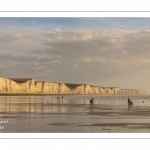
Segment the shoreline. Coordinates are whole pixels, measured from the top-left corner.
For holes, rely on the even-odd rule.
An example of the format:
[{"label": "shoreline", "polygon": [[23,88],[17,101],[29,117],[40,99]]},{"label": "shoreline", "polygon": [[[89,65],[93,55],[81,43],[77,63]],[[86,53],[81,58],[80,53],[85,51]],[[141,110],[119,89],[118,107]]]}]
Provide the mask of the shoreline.
[{"label": "shoreline", "polygon": [[40,94],[33,93],[0,93],[0,96],[44,96],[57,95],[61,95],[59,96],[64,95],[99,95],[104,96],[105,95],[114,96],[118,95],[119,96],[148,96],[149,94],[144,95],[138,94],[108,94],[110,93],[106,94],[108,93],[104,94],[48,94],[44,93],[46,94],[42,93],[41,94],[39,93]]},{"label": "shoreline", "polygon": [[[133,96],[133,101],[134,105],[129,107],[127,104],[127,96],[115,95],[117,96],[107,95],[94,96],[90,95],[74,95],[76,96],[68,95],[64,96],[64,100],[60,98],[57,100],[58,95],[54,96],[4,96],[0,97],[1,109],[0,116],[0,120],[2,128],[0,130],[1,133],[24,133],[28,132],[29,133],[44,133],[42,132],[51,133],[69,133],[67,132],[76,133],[94,133],[106,133],[110,132],[118,133],[129,132],[127,133],[136,132],[150,132],[150,104],[149,97],[143,96]],[[90,105],[89,101],[90,97],[95,97],[94,105]]]}]

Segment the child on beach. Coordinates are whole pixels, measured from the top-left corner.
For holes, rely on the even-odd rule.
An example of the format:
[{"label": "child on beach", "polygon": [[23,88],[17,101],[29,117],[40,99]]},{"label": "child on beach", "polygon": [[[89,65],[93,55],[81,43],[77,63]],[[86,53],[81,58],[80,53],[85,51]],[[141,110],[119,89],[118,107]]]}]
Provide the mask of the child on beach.
[{"label": "child on beach", "polygon": [[94,103],[94,99],[93,97],[90,101],[90,104],[93,104]]}]

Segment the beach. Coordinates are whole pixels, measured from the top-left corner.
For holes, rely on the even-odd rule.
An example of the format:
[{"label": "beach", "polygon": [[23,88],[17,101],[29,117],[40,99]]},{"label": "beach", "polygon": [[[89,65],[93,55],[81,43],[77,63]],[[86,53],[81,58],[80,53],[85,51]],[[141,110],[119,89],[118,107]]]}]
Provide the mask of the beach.
[{"label": "beach", "polygon": [[[128,95],[63,95],[63,99],[61,95],[43,95],[39,96],[35,95],[29,95],[23,96],[0,96],[0,132],[3,133],[143,133],[150,132],[150,104],[149,95],[142,96],[138,95],[131,95],[130,98],[133,102],[133,106],[129,106],[127,101]],[[93,97],[94,99],[94,104],[90,104],[89,100]]]}]

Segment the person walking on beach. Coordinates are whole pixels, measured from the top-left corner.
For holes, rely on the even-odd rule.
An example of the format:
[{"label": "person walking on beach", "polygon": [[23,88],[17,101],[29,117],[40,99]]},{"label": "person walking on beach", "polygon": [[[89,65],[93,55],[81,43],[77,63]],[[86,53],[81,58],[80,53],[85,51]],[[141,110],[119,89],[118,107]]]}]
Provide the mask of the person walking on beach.
[{"label": "person walking on beach", "polygon": [[130,105],[130,100],[128,96],[128,105]]}]

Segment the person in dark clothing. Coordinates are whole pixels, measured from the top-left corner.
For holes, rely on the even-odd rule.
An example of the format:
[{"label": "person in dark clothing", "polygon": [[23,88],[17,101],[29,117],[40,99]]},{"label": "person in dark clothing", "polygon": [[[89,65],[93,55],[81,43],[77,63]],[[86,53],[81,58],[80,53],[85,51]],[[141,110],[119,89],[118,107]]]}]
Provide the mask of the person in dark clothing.
[{"label": "person in dark clothing", "polygon": [[133,105],[133,103],[129,98],[128,96],[128,103],[129,107],[131,105]]},{"label": "person in dark clothing", "polygon": [[94,99],[93,97],[90,101],[90,104],[93,104],[94,103]]},{"label": "person in dark clothing", "polygon": [[130,105],[130,100],[128,96],[128,105]]},{"label": "person in dark clothing", "polygon": [[130,105],[133,105],[133,103],[134,102],[130,101]]}]

